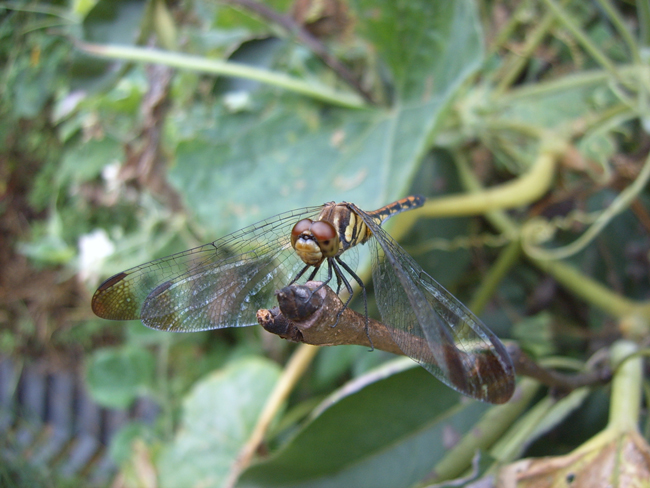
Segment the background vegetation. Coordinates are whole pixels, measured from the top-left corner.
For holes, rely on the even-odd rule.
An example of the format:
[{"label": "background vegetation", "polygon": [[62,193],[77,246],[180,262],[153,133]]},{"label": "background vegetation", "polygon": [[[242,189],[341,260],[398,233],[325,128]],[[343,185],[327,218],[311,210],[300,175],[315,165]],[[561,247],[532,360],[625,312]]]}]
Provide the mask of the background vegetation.
[{"label": "background vegetation", "polygon": [[[464,399],[406,360],[352,346],[318,349],[289,344],[254,327],[183,335],[152,331],[137,323],[118,324],[95,318],[89,308],[91,294],[103,278],[140,263],[210,241],[263,218],[297,207],[347,200],[370,210],[413,192],[430,197],[424,209],[398,217],[388,229],[428,272],[477,312],[500,337],[514,341],[539,363],[571,373],[584,372],[646,349],[650,316],[648,177],[650,7],[647,2],[542,0],[477,2],[416,0],[208,1],[81,0],[66,2],[0,2],[0,169],[0,351],[18,369],[3,398],[9,400],[23,365],[43,356],[56,368],[82,372],[93,400],[109,408],[126,409],[143,396],[155,401],[159,413],[154,424],[130,423],[112,438],[111,453],[120,470],[113,486],[406,487],[464,477],[467,483],[485,474],[503,482],[537,472],[570,484],[577,477],[600,475],[611,456],[618,485],[647,476],[621,446],[633,446],[640,459],[650,459],[645,441],[650,432],[638,398],[648,386],[638,358],[615,370],[615,385],[590,385],[559,394],[524,376],[511,403],[496,407]],[[1,477],[24,486],[86,483],[59,475],[40,479],[27,460],[14,462]],[[496,471],[520,458],[565,455],[569,457],[547,459]],[[359,272],[369,273],[362,255]]]}]

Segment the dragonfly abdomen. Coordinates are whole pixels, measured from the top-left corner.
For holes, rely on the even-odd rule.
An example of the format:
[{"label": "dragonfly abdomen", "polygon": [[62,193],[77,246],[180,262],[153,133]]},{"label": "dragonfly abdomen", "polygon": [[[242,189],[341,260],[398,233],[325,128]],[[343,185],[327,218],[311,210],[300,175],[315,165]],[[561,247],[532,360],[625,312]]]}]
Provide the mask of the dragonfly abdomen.
[{"label": "dragonfly abdomen", "polygon": [[418,195],[414,195],[403,198],[378,209],[367,213],[381,223],[383,223],[391,217],[399,213],[409,210],[421,207],[426,201],[425,197]]}]

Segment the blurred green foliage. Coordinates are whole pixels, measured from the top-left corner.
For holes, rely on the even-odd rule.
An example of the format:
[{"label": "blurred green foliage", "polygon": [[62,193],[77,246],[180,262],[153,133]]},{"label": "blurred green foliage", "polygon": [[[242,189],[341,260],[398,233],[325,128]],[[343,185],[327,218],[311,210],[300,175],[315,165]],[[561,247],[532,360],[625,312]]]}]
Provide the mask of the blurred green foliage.
[{"label": "blurred green foliage", "polygon": [[[364,91],[346,82],[311,50],[303,38],[236,1],[101,0],[51,3],[0,2],[0,162],[0,224],[8,235],[0,254],[6,298],[2,303],[0,350],[9,354],[36,354],[46,349],[83,351],[88,391],[103,405],[127,409],[138,395],[149,395],[162,409],[155,427],[132,424],[118,434],[112,452],[129,486],[139,486],[142,474],[131,452],[146,453],[161,486],[225,486],[239,477],[239,486],[410,486],[462,476],[478,449],[485,454],[468,483],[491,469],[491,461],[511,462],[528,452],[538,456],[568,452],[604,426],[608,405],[605,389],[578,389],[560,401],[526,378],[512,403],[496,408],[463,399],[427,374],[387,355],[351,346],[323,350],[276,412],[258,460],[251,466],[236,463],[294,347],[252,328],[178,335],[100,321],[90,314],[89,295],[105,277],[144,262],[206,242],[282,211],[332,201],[350,201],[371,210],[410,193],[459,196],[443,213],[444,200],[431,200],[416,223],[400,216],[391,229],[423,268],[466,302],[479,295],[490,298],[481,316],[499,336],[514,338],[529,354],[572,371],[590,367],[590,356],[622,333],[642,343],[648,337],[650,280],[648,197],[644,183],[648,146],[648,9],[644,2],[556,2],[390,1],[263,2],[286,20],[301,6],[322,21],[338,5],[327,35],[316,39],[348,67]],[[594,236],[559,260],[543,254],[575,242],[593,226]],[[509,242],[517,245],[509,261],[504,256]],[[24,281],[35,290],[29,295],[16,284]],[[575,422],[585,414],[598,425]],[[532,173],[532,184],[516,188]],[[51,291],[66,282],[65,292]]]}]

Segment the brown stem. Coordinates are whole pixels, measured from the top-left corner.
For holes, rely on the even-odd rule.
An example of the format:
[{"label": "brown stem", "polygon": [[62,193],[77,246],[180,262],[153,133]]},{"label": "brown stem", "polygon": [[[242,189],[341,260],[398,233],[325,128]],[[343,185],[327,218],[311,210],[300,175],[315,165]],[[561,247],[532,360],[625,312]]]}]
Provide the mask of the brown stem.
[{"label": "brown stem", "polygon": [[610,368],[606,365],[585,372],[574,374],[566,374],[545,368],[538,364],[528,356],[515,343],[508,343],[507,350],[511,358],[517,374],[523,376],[527,376],[535,379],[541,383],[556,391],[560,395],[564,395],[575,389],[585,386],[591,386],[605,383],[611,380],[612,373]]},{"label": "brown stem", "polygon": [[[345,345],[360,345],[372,347],[365,329],[365,316],[349,308],[345,308],[338,296],[327,285],[319,289],[321,282],[309,282],[304,285],[291,285],[276,293],[279,305],[270,310],[261,309],[257,313],[257,321],[268,331],[290,341],[322,346]],[[404,354],[391,337],[390,333],[385,325],[373,319],[369,319],[370,337],[375,348],[396,354]],[[337,325],[337,315],[341,314]]]},{"label": "brown stem", "polygon": [[369,103],[374,103],[372,96],[360,85],[358,81],[348,68],[329,52],[323,43],[304,29],[290,17],[277,12],[265,5],[254,0],[224,0],[225,2],[245,8],[255,13],[263,18],[273,22],[283,28],[289,33],[295,37],[315,54],[363,97]]},{"label": "brown stem", "polygon": [[[365,328],[365,316],[349,308],[345,308],[339,297],[327,286],[319,287],[323,284],[319,282],[309,282],[304,285],[291,285],[277,292],[278,306],[270,310],[262,309],[257,312],[257,321],[268,331],[290,341],[322,346],[345,345],[360,345],[371,347],[370,337],[375,348],[400,355],[404,354],[394,340],[388,327],[382,323],[369,318],[369,334]],[[510,343],[507,348],[518,375],[528,376],[553,389],[559,394],[565,394],[577,388],[607,382],[611,377],[611,372],[607,367],[570,375],[544,368],[529,358],[515,343]],[[432,361],[432,350],[426,339],[422,338],[421,343],[412,357],[426,363]],[[393,330],[392,334],[399,333]]]}]

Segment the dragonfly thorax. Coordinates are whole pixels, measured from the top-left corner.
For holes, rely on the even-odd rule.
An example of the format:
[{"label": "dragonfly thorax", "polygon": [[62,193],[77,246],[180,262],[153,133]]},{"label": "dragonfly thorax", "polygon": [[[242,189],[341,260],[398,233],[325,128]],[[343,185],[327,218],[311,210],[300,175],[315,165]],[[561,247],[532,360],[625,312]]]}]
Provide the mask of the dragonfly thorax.
[{"label": "dragonfly thorax", "polygon": [[296,252],[305,264],[316,266],[320,265],[324,259],[334,257],[339,253],[340,242],[337,231],[332,224],[326,221],[313,221],[310,219],[303,219],[296,224],[292,230],[291,235],[291,239],[292,245]]}]

